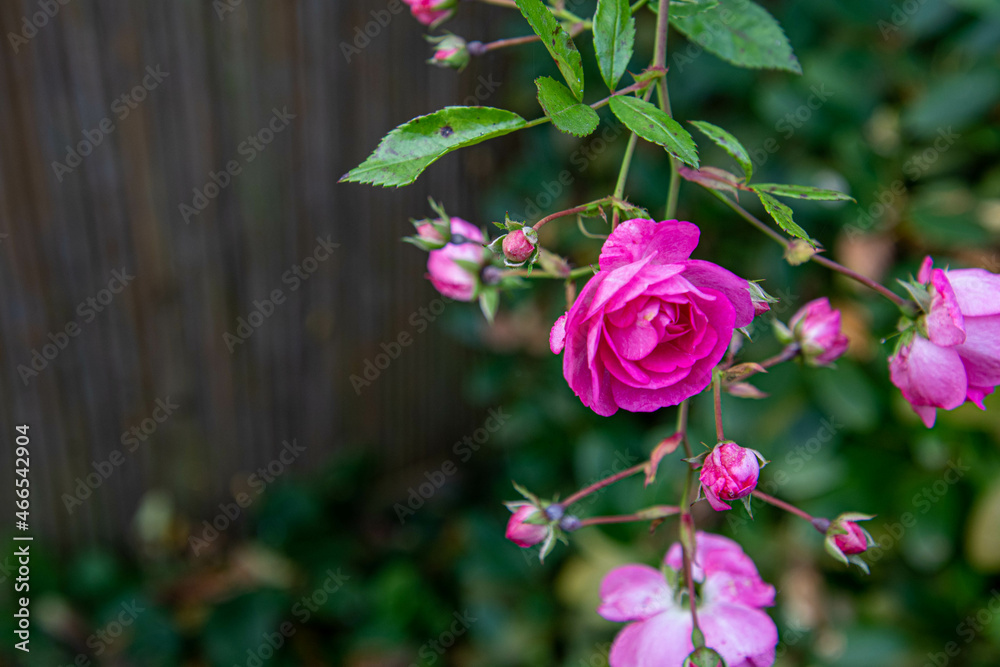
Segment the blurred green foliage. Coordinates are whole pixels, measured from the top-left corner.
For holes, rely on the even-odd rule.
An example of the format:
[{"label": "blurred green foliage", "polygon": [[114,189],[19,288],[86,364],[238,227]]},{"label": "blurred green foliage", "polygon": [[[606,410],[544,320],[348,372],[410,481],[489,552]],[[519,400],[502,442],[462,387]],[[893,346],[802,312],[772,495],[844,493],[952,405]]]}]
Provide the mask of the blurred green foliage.
[{"label": "blurred green foliage", "polygon": [[[439,456],[394,471],[359,448],[310,478],[273,486],[246,525],[232,528],[203,556],[189,556],[185,518],[172,515],[169,500],[149,497],[162,516],[153,529],[141,524],[157,512],[139,513],[138,537],[126,553],[103,548],[57,557],[37,548],[31,572],[35,631],[29,665],[110,664],[163,665],[435,665],[492,666],[603,665],[617,626],[595,614],[600,577],[627,561],[656,564],[677,533],[671,520],[650,535],[644,525],[582,530],[543,564],[502,538],[511,478],[542,495],[566,494],[643,457],[673,428],[674,413],[597,417],[581,406],[562,380],[560,361],[546,350],[547,327],[565,307],[561,284],[506,298],[494,332],[487,332],[474,307],[450,309],[437,332],[481,351],[464,391],[483,414],[499,405],[511,418],[476,451],[445,446]],[[778,665],[864,666],[945,664],[984,667],[1000,664],[1000,408],[992,396],[985,414],[970,406],[939,415],[936,429],[925,430],[887,379],[886,360],[896,319],[893,306],[816,266],[789,267],[776,247],[695,186],[683,184],[679,216],[703,228],[697,257],[709,258],[763,285],[782,300],[773,313],[783,321],[809,299],[826,294],[843,311],[853,350],[832,370],[779,366],[755,383],[771,397],[762,401],[725,399],[727,434],[771,459],[762,476],[763,488],[821,516],[852,510],[877,513],[869,528],[882,546],[871,553],[872,576],[846,570],[823,552],[821,537],[802,521],[765,506],[716,514],[699,506],[698,524],[737,538],[779,592],[773,615],[782,635]],[[1000,270],[997,237],[1000,232],[1000,4],[992,0],[769,2],[802,62],[804,76],[736,69],[670,33],[669,81],[676,116],[711,121],[738,136],[751,152],[760,179],[848,190],[859,204],[795,203],[796,218],[837,259],[892,286],[931,252],[940,263]],[[627,138],[603,110],[604,134],[580,141],[547,127],[505,139],[481,213],[483,220],[558,210],[609,193]],[[675,455],[662,462],[657,483],[645,489],[638,478],[615,485],[578,508],[583,516],[620,513],[678,498],[681,468]],[[534,77],[554,74],[554,65],[536,45],[473,65],[485,69],[511,58],[502,106],[535,118]],[[662,150],[640,145],[626,191],[635,203],[661,212],[669,176]],[[600,245],[570,223],[548,225],[542,242],[583,265],[593,260]],[[713,438],[710,400],[699,395],[691,406],[693,442]],[[764,324],[741,354],[745,360],[763,359],[779,349]],[[102,642],[129,603],[143,609],[113,642]],[[423,499],[419,491],[449,459],[458,470]],[[726,155],[702,142],[703,164],[735,168]],[[588,82],[600,81],[592,50],[580,39]],[[527,28],[513,16],[490,37],[524,34]],[[638,53],[651,53],[650,21],[640,21]],[[4,635],[10,638],[12,600],[2,599]],[[413,489],[422,505],[399,519]],[[590,232],[605,233],[599,220],[588,220]]]}]

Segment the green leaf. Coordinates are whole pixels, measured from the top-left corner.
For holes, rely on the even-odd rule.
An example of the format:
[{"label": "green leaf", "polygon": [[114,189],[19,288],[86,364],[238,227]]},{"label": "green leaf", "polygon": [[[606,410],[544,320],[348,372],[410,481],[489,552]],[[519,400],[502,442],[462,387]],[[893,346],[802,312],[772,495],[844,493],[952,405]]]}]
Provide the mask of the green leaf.
[{"label": "green leaf", "polygon": [[735,159],[743,170],[748,182],[753,175],[753,165],[749,155],[745,148],[732,134],[717,126],[704,121],[691,121],[692,124]]},{"label": "green leaf", "polygon": [[[671,18],[676,17],[688,17],[714,8],[719,5],[719,0],[673,0],[670,5],[670,10]],[[649,4],[650,9],[655,13],[658,13],[659,2],[658,0]]]},{"label": "green leaf", "polygon": [[815,246],[819,244],[813,239],[793,220],[792,211],[789,207],[763,192],[756,192],[765,208],[769,214],[785,232],[795,237],[800,238]]},{"label": "green leaf", "polygon": [[670,153],[683,162],[696,168],[699,164],[696,145],[689,133],[667,114],[652,104],[631,96],[613,96],[610,101],[611,110],[629,129],[644,139],[662,146]]},{"label": "green leaf", "polygon": [[566,86],[549,77],[539,77],[535,82],[538,89],[538,100],[545,114],[559,130],[580,137],[589,135],[596,129],[600,121],[598,113],[588,105],[580,103]]},{"label": "green leaf", "polygon": [[581,102],[583,98],[584,78],[581,56],[571,38],[562,28],[549,9],[541,0],[516,0],[516,4],[555,61],[573,94]]},{"label": "green leaf", "polygon": [[837,191],[823,189],[807,186],[803,186],[767,183],[769,184],[755,184],[750,188],[758,193],[762,192],[776,196],[808,200],[825,201],[856,201],[851,196]]},{"label": "green leaf", "polygon": [[599,67],[602,77],[610,90],[614,91],[620,79],[626,70],[632,56],[636,30],[630,7],[629,0],[598,0],[596,11],[593,21],[594,43]]},{"label": "green leaf", "polygon": [[519,115],[505,110],[488,107],[448,107],[431,114],[418,117],[398,127],[385,136],[370,157],[363,163],[341,178],[340,182],[366,183],[385,187],[410,185],[431,164],[449,152],[521,129],[527,124]]},{"label": "green leaf", "polygon": [[670,23],[689,39],[724,60],[740,67],[784,70],[801,74],[801,67],[780,25],[764,8],[748,0],[720,0],[717,8],[687,16],[678,16],[671,12]]}]

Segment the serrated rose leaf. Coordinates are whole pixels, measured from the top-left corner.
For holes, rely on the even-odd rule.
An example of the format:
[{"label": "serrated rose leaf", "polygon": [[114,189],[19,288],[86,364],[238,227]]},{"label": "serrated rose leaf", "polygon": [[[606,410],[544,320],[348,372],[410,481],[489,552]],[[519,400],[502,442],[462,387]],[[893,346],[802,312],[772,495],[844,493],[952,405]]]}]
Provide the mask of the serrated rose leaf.
[{"label": "serrated rose leaf", "polygon": [[413,183],[428,166],[450,151],[476,144],[523,128],[526,124],[523,118],[513,112],[489,107],[448,107],[431,114],[418,117],[396,128],[384,137],[370,157],[363,163],[341,178],[340,182],[366,183],[384,187],[399,187]]}]

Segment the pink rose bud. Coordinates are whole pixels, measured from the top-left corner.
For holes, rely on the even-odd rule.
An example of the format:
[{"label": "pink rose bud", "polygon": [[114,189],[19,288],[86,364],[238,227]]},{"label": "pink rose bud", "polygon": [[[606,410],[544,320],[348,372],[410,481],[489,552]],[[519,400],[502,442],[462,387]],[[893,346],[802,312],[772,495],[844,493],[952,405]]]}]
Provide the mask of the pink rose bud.
[{"label": "pink rose bud", "polygon": [[528,260],[531,256],[535,249],[535,245],[528,239],[523,230],[519,229],[508,233],[502,242],[502,247],[505,258],[512,263],[519,264]]},{"label": "pink rose bud", "polygon": [[[846,564],[855,564],[865,572],[869,572],[868,564],[859,556],[876,543],[866,530],[859,526],[856,522],[871,520],[874,516],[853,512],[842,514],[829,523],[825,531],[825,548],[830,555]],[[822,530],[822,526],[814,524],[818,529]]]},{"label": "pink rose bud", "polygon": [[795,339],[801,347],[803,356],[809,364],[819,366],[828,365],[840,357],[848,348],[848,338],[841,333],[841,316],[839,310],[832,309],[827,298],[823,297],[809,302],[794,315],[789,324]]},{"label": "pink rose bud", "polygon": [[850,556],[862,553],[866,551],[868,547],[868,543],[866,535],[862,528],[852,521],[844,521],[841,526],[848,531],[846,534],[838,534],[834,536],[834,543],[843,553]]},{"label": "pink rose bud", "polygon": [[520,547],[527,548],[539,543],[546,538],[549,528],[545,525],[524,523],[529,519],[539,514],[539,509],[530,504],[525,504],[514,512],[508,522],[505,536]]},{"label": "pink rose bud", "polygon": [[444,240],[443,236],[438,231],[431,222],[426,222],[417,226],[417,232],[420,237],[426,240],[434,242],[440,242]]},{"label": "pink rose bud", "polygon": [[424,25],[429,25],[440,23],[450,15],[456,3],[456,0],[403,0],[404,3],[409,6],[414,17]]},{"label": "pink rose bud", "polygon": [[427,37],[428,41],[435,44],[435,51],[428,63],[441,67],[447,67],[461,70],[467,65],[470,59],[470,54],[465,40],[459,36],[450,34],[442,37]]},{"label": "pink rose bud", "polygon": [[716,512],[732,509],[727,502],[747,498],[758,484],[761,463],[766,463],[761,455],[754,450],[742,447],[733,442],[729,441],[718,444],[705,458],[699,477],[705,497]]},{"label": "pink rose bud", "polygon": [[461,301],[471,301],[476,298],[480,283],[479,270],[471,267],[482,267],[488,259],[488,251],[482,246],[483,238],[482,232],[472,224],[459,218],[451,217],[452,241],[440,249],[430,251],[427,267],[428,272],[427,276],[438,291],[446,297]]}]

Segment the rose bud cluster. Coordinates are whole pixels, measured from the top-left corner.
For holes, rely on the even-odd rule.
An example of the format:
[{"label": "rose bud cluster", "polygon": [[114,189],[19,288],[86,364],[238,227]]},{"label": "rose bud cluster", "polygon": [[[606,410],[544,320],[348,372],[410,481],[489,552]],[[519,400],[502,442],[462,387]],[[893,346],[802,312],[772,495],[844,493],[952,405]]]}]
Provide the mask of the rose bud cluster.
[{"label": "rose bud cluster", "polygon": [[982,269],[943,270],[933,268],[933,259],[928,256],[924,260],[915,282],[904,283],[922,311],[915,319],[904,317],[899,326],[902,332],[897,348],[889,360],[890,378],[928,428],[934,425],[937,408],[951,410],[968,401],[985,410],[984,398],[993,392],[1000,378],[1000,276]]},{"label": "rose bud cluster", "polygon": [[703,462],[699,476],[701,484],[700,491],[715,511],[724,511],[732,508],[728,503],[737,500],[742,500],[749,514],[750,511],[749,497],[758,483],[760,470],[767,462],[758,451],[742,447],[731,440],[718,444],[708,453]]},{"label": "rose bud cluster", "polygon": [[412,14],[415,18],[423,24],[432,27],[439,25],[449,18],[453,13],[458,0],[403,0],[404,3],[409,6]]},{"label": "rose bud cluster", "polygon": [[549,340],[553,353],[563,353],[563,371],[569,386],[598,415],[609,416],[621,408],[633,412],[647,412],[678,404],[705,389],[712,380],[713,370],[725,355],[735,329],[749,325],[756,313],[748,281],[713,263],[689,258],[698,244],[700,229],[692,223],[673,220],[658,223],[647,219],[633,219],[622,222],[604,243],[599,260],[600,271],[588,282],[567,313],[556,321]]},{"label": "rose bud cluster", "polygon": [[427,41],[434,45],[434,53],[427,63],[441,67],[463,70],[470,60],[470,54],[465,40],[457,35],[450,34],[438,37],[426,36]]},{"label": "rose bud cluster", "polygon": [[859,526],[856,522],[870,520],[874,516],[860,513],[843,513],[831,522],[825,533],[825,546],[828,553],[845,564],[855,564],[865,572],[869,574],[869,566],[859,556],[876,543],[868,531]]}]

